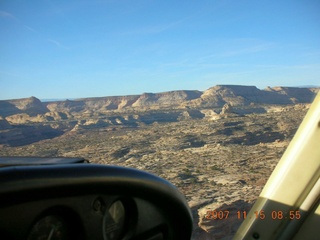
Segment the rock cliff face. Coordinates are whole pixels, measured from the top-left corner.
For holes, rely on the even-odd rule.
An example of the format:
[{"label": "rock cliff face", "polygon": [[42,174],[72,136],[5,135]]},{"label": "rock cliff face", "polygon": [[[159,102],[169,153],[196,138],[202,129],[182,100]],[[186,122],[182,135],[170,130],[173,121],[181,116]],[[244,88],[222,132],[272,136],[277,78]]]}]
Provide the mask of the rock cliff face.
[{"label": "rock cliff face", "polygon": [[38,99],[34,97],[30,97],[30,98],[11,100],[0,101],[0,116],[4,117],[20,113],[25,113],[31,116],[34,116],[38,114],[43,114],[47,112],[48,112],[48,110],[44,104]]},{"label": "rock cliff face", "polygon": [[315,95],[316,89],[301,88],[287,87],[280,87],[268,88],[264,90],[259,89],[254,86],[221,85],[219,85],[206,90],[201,96],[201,98],[196,100],[198,105],[212,107],[219,107],[227,103],[233,106],[244,106],[252,104],[286,104],[307,103],[311,102]]},{"label": "rock cliff face", "polygon": [[276,97],[277,95],[279,99],[275,98],[275,101],[279,101],[280,96],[285,99],[289,99],[289,103],[307,103],[312,101],[314,97],[313,98],[314,94],[312,93],[316,93],[320,89],[312,88],[304,88],[284,87],[275,87],[273,88],[268,88],[267,87],[266,92],[273,93],[273,94],[269,96]]},{"label": "rock cliff face", "polygon": [[132,104],[133,107],[139,107],[141,108],[154,106],[161,107],[176,107],[185,102],[191,100],[196,99],[200,97],[202,93],[199,91],[170,91],[172,92],[156,93],[157,94],[151,93],[145,93],[140,96],[135,103]]},{"label": "rock cliff face", "polygon": [[56,116],[62,114],[66,116],[76,114],[86,115],[101,113],[105,113],[110,111],[145,110],[163,109],[208,108],[220,108],[227,104],[231,106],[249,106],[253,104],[278,104],[283,105],[287,104],[310,103],[319,89],[313,88],[274,87],[261,90],[253,86],[223,85],[217,85],[203,92],[199,91],[174,91],[159,93],[146,93],[139,95],[91,98],[51,102],[42,102],[38,99],[34,97],[23,99],[10,100],[0,101],[0,116],[5,117],[17,114],[26,114],[32,117],[50,112],[54,112]]},{"label": "rock cliff face", "polygon": [[221,85],[217,85],[203,92],[199,91],[174,91],[158,93],[146,93],[139,95],[105,97],[49,102],[42,102],[34,97],[22,99],[0,101],[0,144],[7,143],[15,144],[26,137],[34,141],[60,135],[67,131],[78,131],[118,126],[135,127],[141,124],[151,124],[157,122],[174,122],[183,120],[200,119],[204,118],[210,121],[230,116],[254,113],[264,113],[272,110],[272,106],[277,105],[283,106],[288,105],[310,103],[319,89],[305,88],[277,87],[261,90],[253,86]]}]

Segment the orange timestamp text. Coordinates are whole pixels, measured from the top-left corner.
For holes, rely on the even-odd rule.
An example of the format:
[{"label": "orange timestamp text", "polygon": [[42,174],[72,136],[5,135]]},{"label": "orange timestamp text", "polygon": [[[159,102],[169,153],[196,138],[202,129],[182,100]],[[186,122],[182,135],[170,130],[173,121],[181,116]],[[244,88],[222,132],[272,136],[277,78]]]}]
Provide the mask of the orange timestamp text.
[{"label": "orange timestamp text", "polygon": [[[297,220],[301,218],[301,215],[299,210],[292,210],[287,212],[280,210],[276,210],[272,211],[268,214],[263,210],[259,211],[255,211],[253,216],[257,219],[259,219],[264,220],[267,216],[269,219],[278,220],[286,219],[291,220]],[[212,220],[217,220],[228,219],[230,215],[231,217],[230,211],[226,210],[208,210],[205,215],[205,219]],[[247,215],[247,211],[239,211],[235,212],[236,219],[246,219]]]}]

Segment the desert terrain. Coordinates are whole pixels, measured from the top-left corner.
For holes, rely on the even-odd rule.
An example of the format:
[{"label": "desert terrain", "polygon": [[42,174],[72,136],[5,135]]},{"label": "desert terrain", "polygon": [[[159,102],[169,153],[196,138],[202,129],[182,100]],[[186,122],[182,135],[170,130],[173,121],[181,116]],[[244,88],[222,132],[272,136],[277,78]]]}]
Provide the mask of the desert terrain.
[{"label": "desert terrain", "polygon": [[[93,163],[124,166],[144,170],[157,175],[173,183],[185,196],[193,213],[194,221],[193,239],[231,239],[243,219],[237,217],[237,211],[248,212],[289,143],[306,113],[319,88],[293,88],[275,87],[262,90],[252,86],[237,86],[219,85],[204,91],[176,91],[161,93],[145,93],[140,95],[94,98],[49,102],[42,102],[34,97],[20,99],[0,101],[0,156],[48,156],[83,157]],[[209,210],[230,210],[228,219],[218,220],[206,219]]]}]

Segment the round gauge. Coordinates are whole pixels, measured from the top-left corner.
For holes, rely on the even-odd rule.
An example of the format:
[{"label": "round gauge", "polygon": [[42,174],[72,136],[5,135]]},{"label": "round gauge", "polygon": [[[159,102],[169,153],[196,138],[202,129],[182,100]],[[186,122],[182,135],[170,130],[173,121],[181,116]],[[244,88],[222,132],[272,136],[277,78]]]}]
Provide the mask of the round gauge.
[{"label": "round gauge", "polygon": [[61,217],[54,215],[49,215],[47,216],[42,218],[34,224],[29,234],[28,239],[29,240],[65,240],[69,239],[68,234],[68,228],[66,222]]},{"label": "round gauge", "polygon": [[125,226],[125,216],[126,214],[125,209],[123,203],[119,200],[115,202],[114,202],[105,213],[103,220],[103,232],[104,240],[112,240],[119,239],[120,237],[123,233]]}]

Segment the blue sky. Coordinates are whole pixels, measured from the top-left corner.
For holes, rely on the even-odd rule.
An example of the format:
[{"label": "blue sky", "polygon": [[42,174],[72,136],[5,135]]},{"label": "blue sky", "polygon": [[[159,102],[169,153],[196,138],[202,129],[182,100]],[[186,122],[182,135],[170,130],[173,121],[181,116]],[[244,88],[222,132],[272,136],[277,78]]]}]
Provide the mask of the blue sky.
[{"label": "blue sky", "polygon": [[262,88],[269,86],[287,86],[320,85],[320,0],[284,0],[280,1],[248,0],[179,0],[93,0],[89,1],[75,0],[1,0],[0,5],[0,99],[10,99],[34,96],[42,99],[55,98],[73,98],[140,94],[144,92],[158,92],[183,89],[203,90],[218,84],[230,84],[253,85]]}]

